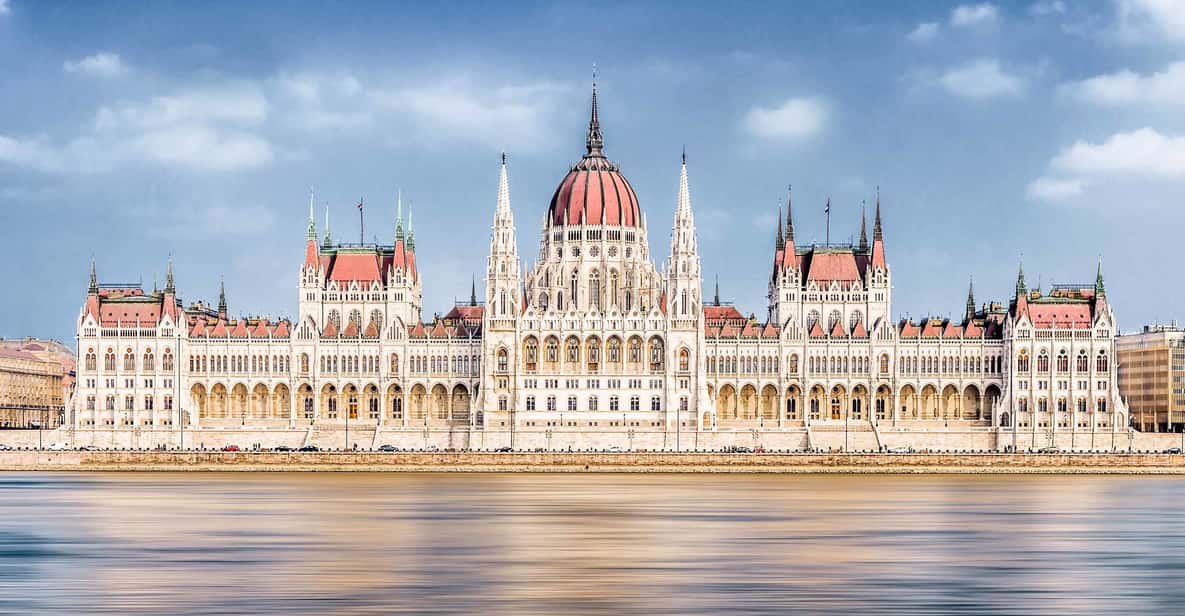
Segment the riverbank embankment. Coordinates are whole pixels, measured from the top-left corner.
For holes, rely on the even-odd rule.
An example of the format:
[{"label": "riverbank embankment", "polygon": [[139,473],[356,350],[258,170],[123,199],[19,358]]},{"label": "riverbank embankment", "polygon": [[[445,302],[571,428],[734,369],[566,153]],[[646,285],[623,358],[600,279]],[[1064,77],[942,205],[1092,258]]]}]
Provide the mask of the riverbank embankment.
[{"label": "riverbank embankment", "polygon": [[199,471],[258,472],[576,472],[668,473],[941,474],[1185,474],[1185,456],[1178,454],[1140,453],[1017,453],[913,453],[903,454],[656,452],[605,453],[601,452],[271,452],[173,451],[46,451],[27,450],[0,452],[0,471],[145,471],[168,472]]}]

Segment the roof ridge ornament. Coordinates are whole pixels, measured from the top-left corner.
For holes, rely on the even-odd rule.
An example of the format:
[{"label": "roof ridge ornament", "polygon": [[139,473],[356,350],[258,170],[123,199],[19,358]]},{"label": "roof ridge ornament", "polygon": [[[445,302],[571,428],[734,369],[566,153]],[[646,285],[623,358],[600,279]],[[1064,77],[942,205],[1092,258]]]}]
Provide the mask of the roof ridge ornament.
[{"label": "roof ridge ornament", "polygon": [[593,69],[591,104],[589,127],[586,142],[587,157],[604,157],[603,150],[603,138],[600,127],[599,119],[597,95],[596,66],[594,62]]}]

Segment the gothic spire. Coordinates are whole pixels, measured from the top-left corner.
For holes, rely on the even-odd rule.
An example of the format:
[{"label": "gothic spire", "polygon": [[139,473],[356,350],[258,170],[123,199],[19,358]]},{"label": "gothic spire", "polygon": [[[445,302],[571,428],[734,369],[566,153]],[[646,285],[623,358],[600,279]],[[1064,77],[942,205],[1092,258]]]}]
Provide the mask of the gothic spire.
[{"label": "gothic spire", "polygon": [[969,321],[974,318],[975,312],[975,305],[973,282],[973,278],[970,278],[969,287],[966,305],[966,319]]},{"label": "gothic spire", "polygon": [[225,293],[224,279],[220,277],[220,289],[218,311],[220,318],[226,318],[227,312],[227,305]]},{"label": "gothic spire", "polygon": [[1102,265],[1102,260],[1100,255],[1097,267],[1095,287],[1095,296],[1100,297],[1105,296],[1105,289]]},{"label": "gothic spire", "polygon": [[404,236],[403,221],[403,213],[401,191],[401,187],[397,191],[397,206],[396,229],[396,240],[398,241],[403,240]]},{"label": "gothic spire", "polygon": [[600,127],[598,111],[597,96],[596,71],[594,66],[592,87],[591,108],[589,126],[586,142],[587,156],[596,157],[603,157],[603,140]]},{"label": "gothic spire", "polygon": [[866,230],[866,213],[864,204],[862,200],[862,207],[861,222],[859,246],[859,250],[864,251],[868,250],[868,240]]},{"label": "gothic spire", "polygon": [[778,220],[776,236],[776,242],[775,244],[776,250],[783,250],[785,246],[782,218],[782,207],[779,199],[778,214]]},{"label": "gothic spire", "polygon": [[875,220],[874,218],[873,239],[875,241],[882,241],[883,239],[881,223],[879,186],[877,186],[876,191]]},{"label": "gothic spire", "polygon": [[477,306],[476,287],[475,276],[471,276],[471,289],[470,306]]},{"label": "gothic spire", "polygon": [[316,242],[316,234],[314,210],[314,190],[310,186],[309,216],[308,229],[308,240]]},{"label": "gothic spire", "polygon": [[323,245],[327,247],[331,245],[331,234],[329,218],[329,206],[326,202],[325,211],[325,233],[323,241]]},{"label": "gothic spire", "polygon": [[175,289],[172,259],[171,255],[167,263],[166,280],[166,285],[164,291],[167,294],[175,294]]},{"label": "gothic spire", "polygon": [[414,230],[413,231],[412,218],[411,203],[409,200],[408,213],[407,240],[407,245],[410,250],[414,251],[415,247]]},{"label": "gothic spire", "polygon": [[681,219],[691,215],[691,208],[689,192],[686,158],[686,151],[684,149],[682,157],[676,218]]},{"label": "gothic spire", "polygon": [[501,156],[501,163],[497,201],[497,217],[503,217],[510,214],[510,200],[508,183],[507,162],[507,156],[504,151]]},{"label": "gothic spire", "polygon": [[98,285],[95,259],[92,255],[90,270],[88,293],[93,295],[98,293]]},{"label": "gothic spire", "polygon": [[1018,276],[1016,286],[1016,294],[1018,297],[1027,295],[1027,288],[1026,286],[1023,268],[1023,261],[1021,261],[1018,270]]},{"label": "gothic spire", "polygon": [[788,185],[786,217],[786,229],[784,241],[788,244],[794,244],[794,229],[792,215],[792,185]]},{"label": "gothic spire", "polygon": [[719,307],[721,305],[719,289],[719,278],[717,273],[715,277],[714,302],[715,306]]}]

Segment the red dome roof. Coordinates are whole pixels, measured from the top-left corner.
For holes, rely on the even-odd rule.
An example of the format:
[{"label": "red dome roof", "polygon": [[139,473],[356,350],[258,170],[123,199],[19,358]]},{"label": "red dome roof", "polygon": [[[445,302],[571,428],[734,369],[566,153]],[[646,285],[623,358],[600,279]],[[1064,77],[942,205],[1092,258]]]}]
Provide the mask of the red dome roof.
[{"label": "red dome roof", "polygon": [[594,82],[592,97],[592,108],[586,145],[587,153],[569,172],[560,183],[555,192],[549,206],[548,216],[554,225],[576,224],[641,226],[641,213],[637,197],[632,187],[616,166],[604,156],[597,106],[596,89]]},{"label": "red dome roof", "polygon": [[603,158],[596,159],[587,157],[567,174],[556,190],[549,207],[549,217],[554,225],[576,224],[641,226],[641,215],[637,197],[631,185],[616,167]]}]

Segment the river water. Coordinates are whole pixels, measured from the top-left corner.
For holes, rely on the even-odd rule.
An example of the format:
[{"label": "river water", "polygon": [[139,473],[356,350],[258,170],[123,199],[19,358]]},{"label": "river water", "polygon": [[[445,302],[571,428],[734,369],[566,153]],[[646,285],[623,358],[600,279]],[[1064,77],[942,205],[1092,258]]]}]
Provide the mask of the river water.
[{"label": "river water", "polygon": [[981,613],[1185,613],[1185,478],[1009,476],[802,476],[435,474],[143,473],[139,474],[0,474],[0,613],[566,614]]}]

